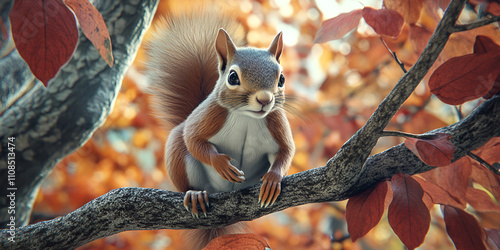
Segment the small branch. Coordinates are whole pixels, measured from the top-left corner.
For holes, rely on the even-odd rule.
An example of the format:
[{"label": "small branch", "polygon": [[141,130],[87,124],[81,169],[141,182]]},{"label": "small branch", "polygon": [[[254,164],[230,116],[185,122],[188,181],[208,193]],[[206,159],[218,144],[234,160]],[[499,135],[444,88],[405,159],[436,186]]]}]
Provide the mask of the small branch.
[{"label": "small branch", "polygon": [[456,111],[458,121],[462,120],[463,118],[462,107],[461,105],[459,106],[454,106],[454,110]]},{"label": "small branch", "polygon": [[383,131],[380,135],[380,137],[395,136],[399,137],[403,137],[419,139],[432,139],[436,137],[436,134],[414,134],[397,131]]},{"label": "small branch", "polygon": [[386,48],[392,55],[396,62],[401,68],[404,73],[405,73],[406,75],[407,71],[405,68],[404,63],[401,62],[397,56],[396,53],[391,50],[383,39],[382,37],[379,37],[383,44]]},{"label": "small branch", "polygon": [[487,168],[494,173],[498,175],[500,175],[500,169],[497,168],[491,165],[483,159],[477,155],[469,151],[468,153],[467,151],[467,155],[477,161],[482,165]]},{"label": "small branch", "polygon": [[460,25],[455,25],[451,27],[450,26],[449,32],[452,33],[461,32],[477,28],[496,22],[500,21],[500,16],[494,16],[494,17],[481,20],[473,23]]}]

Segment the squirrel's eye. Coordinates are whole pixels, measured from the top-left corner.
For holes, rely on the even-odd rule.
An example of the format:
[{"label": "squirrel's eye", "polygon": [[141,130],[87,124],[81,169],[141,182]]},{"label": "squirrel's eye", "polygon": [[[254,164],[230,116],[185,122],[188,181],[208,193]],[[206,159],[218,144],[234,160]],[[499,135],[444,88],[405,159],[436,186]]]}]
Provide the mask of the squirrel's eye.
[{"label": "squirrel's eye", "polygon": [[285,82],[285,78],[283,74],[281,74],[279,79],[278,86],[279,87],[283,87]]},{"label": "squirrel's eye", "polygon": [[229,74],[228,78],[228,82],[229,84],[234,86],[235,85],[240,85],[240,81],[237,74],[233,69]]}]

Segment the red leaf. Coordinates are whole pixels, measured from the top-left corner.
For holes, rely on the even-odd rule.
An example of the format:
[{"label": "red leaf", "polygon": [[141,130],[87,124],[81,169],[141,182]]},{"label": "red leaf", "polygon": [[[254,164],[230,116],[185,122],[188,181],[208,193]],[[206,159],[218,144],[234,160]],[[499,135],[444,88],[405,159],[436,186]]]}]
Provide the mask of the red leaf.
[{"label": "red leaf", "polygon": [[500,90],[500,75],[499,73],[493,84],[493,86],[488,93],[483,96],[484,99],[489,99],[493,97],[494,95],[499,94]]},{"label": "red leaf", "polygon": [[394,37],[398,36],[404,23],[404,20],[401,15],[397,12],[393,10],[387,9],[382,9],[376,10],[369,7],[365,7],[362,11],[362,15],[365,20],[367,24],[371,26],[377,34],[381,35],[385,35]]},{"label": "red leaf", "polygon": [[347,204],[346,210],[346,214],[345,214],[348,227],[348,231],[353,242],[367,234],[371,229],[379,223],[384,211],[384,203],[388,187],[388,183],[384,181],[369,189],[361,193],[350,198]]},{"label": "red leaf", "polygon": [[361,18],[361,9],[357,9],[348,13],[343,13],[333,18],[327,20],[322,23],[322,25],[317,33],[313,43],[321,43],[341,38],[347,34],[350,31],[357,27]]},{"label": "red leaf", "polygon": [[421,9],[423,4],[423,0],[384,0],[384,6],[385,6],[389,9],[394,10],[401,14],[401,15],[405,20],[408,24],[413,24],[417,22],[420,16]]},{"label": "red leaf", "polygon": [[490,38],[486,36],[478,35],[476,38],[474,45],[474,53],[479,54],[481,54],[497,50],[500,50],[500,46],[498,45]]},{"label": "red leaf", "polygon": [[430,227],[430,214],[428,209],[422,200],[423,195],[424,193],[419,183],[410,176],[409,175],[397,174],[392,177],[391,181],[391,185],[393,192],[393,199],[388,210],[388,220],[393,230],[407,248],[413,249],[421,245]]},{"label": "red leaf", "polygon": [[226,235],[218,237],[212,240],[203,250],[209,250],[230,249],[260,249],[269,248],[268,244],[264,238],[258,235],[254,234],[229,234],[231,235]]},{"label": "red leaf", "polygon": [[468,213],[461,209],[446,205],[443,205],[443,210],[444,218],[446,225],[446,229],[448,234],[453,241],[455,245],[456,249],[476,249],[474,250],[486,249],[486,248],[483,242],[484,235],[483,231],[478,222],[472,215]]},{"label": "red leaf", "polygon": [[49,80],[54,77],[61,67],[69,60],[73,53],[77,43],[78,35],[76,23],[73,13],[59,0],[31,1],[33,0],[16,0],[9,14],[14,41],[17,49],[22,58],[26,61],[34,75],[46,86]]},{"label": "red leaf", "polygon": [[104,21],[101,15],[95,7],[87,0],[64,0],[65,4],[72,9],[76,16],[79,22],[82,31],[85,35],[93,44],[97,49],[101,55],[104,60],[112,67],[113,65],[113,59],[111,42],[108,30]]},{"label": "red leaf", "polygon": [[451,58],[436,69],[429,80],[429,85],[431,92],[444,102],[451,105],[459,105],[467,101],[479,98],[487,94],[492,88],[497,77],[500,73],[500,67],[498,67],[500,60],[500,50],[493,53],[473,54],[468,54],[463,56]]},{"label": "red leaf", "polygon": [[453,144],[448,140],[452,137],[450,135],[443,133],[438,133],[434,139],[421,139],[407,138],[405,141],[405,146],[409,149],[421,160],[426,164],[432,166],[440,167],[449,165],[451,162],[455,148]]}]

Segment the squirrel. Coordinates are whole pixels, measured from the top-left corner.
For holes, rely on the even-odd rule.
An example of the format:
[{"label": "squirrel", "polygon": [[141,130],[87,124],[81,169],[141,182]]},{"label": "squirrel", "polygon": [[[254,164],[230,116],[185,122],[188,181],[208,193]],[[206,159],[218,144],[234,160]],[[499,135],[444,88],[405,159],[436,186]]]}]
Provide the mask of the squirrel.
[{"label": "squirrel", "polygon": [[[170,17],[163,23],[165,27],[158,29],[149,45],[147,67],[147,74],[157,113],[164,121],[172,127],[165,146],[165,162],[168,174],[176,189],[185,193],[184,206],[194,217],[199,217],[198,206],[206,217],[209,204],[208,193],[227,192],[251,186],[262,182],[259,198],[260,206],[269,206],[275,202],[281,191],[281,181],[290,167],[295,148],[289,123],[284,111],[285,93],[285,79],[280,61],[283,48],[282,32],[278,33],[267,49],[244,47],[245,42],[242,35],[238,32],[240,25],[235,18],[223,13],[205,9]],[[211,239],[223,234],[227,234],[238,231],[230,226],[225,229],[197,229],[189,242],[195,241],[194,248],[203,248]]]}]

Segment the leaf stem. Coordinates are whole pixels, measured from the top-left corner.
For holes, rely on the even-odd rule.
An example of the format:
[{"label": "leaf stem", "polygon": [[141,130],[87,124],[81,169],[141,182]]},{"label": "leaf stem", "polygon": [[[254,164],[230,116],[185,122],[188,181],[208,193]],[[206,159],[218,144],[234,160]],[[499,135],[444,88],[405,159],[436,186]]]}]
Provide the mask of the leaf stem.
[{"label": "leaf stem", "polygon": [[407,71],[405,68],[404,63],[402,63],[399,59],[396,54],[396,52],[393,52],[388,46],[381,36],[379,37],[383,44],[386,48],[392,55],[396,62],[401,68],[404,73],[405,73],[406,75]]},{"label": "leaf stem", "polygon": [[468,153],[467,151],[467,155],[478,162],[482,165],[487,168],[494,173],[498,175],[500,175],[500,169],[497,168],[491,165],[483,159],[477,155],[469,151]]},{"label": "leaf stem", "polygon": [[419,139],[432,139],[436,137],[436,134],[414,134],[397,131],[383,131],[380,135],[380,137],[392,136],[403,137]]},{"label": "leaf stem", "polygon": [[500,16],[493,16],[495,17],[488,18],[475,22],[467,24],[459,25],[455,25],[449,28],[449,32],[452,33],[461,32],[473,29],[487,25],[491,23],[497,22],[500,21]]}]

